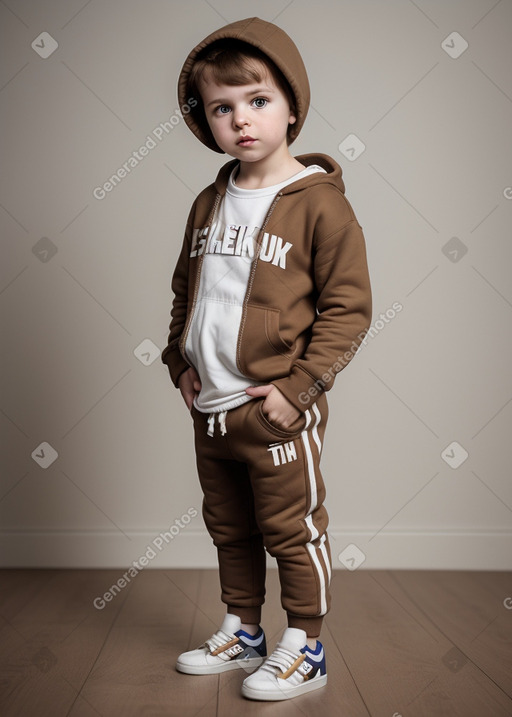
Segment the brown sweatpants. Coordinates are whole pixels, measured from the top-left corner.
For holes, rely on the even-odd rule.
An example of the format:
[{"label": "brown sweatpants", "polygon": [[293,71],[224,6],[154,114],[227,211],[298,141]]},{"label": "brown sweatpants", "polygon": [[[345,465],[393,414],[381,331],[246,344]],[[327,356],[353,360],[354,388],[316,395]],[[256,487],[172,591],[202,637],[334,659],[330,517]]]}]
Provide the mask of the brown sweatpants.
[{"label": "brown sweatpants", "polygon": [[319,466],[322,444],[328,413],[325,393],[288,429],[284,430],[270,423],[262,412],[263,398],[256,398],[226,413],[224,428],[217,413],[212,418],[192,407],[197,465],[203,496],[203,518],[218,553],[222,601],[228,606],[228,612],[238,615],[243,623],[260,623],[265,593],[266,551],[277,559],[281,590],[281,603],[287,614],[288,626],[304,629],[309,637],[319,636],[323,618],[330,608],[331,553],[327,535],[328,515],[324,506],[325,488]]}]

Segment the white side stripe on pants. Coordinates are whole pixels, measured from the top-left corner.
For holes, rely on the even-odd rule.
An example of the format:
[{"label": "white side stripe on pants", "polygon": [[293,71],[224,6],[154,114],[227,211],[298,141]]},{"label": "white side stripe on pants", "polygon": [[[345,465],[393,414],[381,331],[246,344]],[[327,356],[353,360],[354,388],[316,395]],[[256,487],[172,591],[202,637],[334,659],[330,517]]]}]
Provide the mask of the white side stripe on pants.
[{"label": "white side stripe on pants", "polygon": [[[324,615],[327,609],[326,600],[326,594],[325,581],[324,574],[315,549],[311,543],[307,543],[307,547],[317,571],[319,579],[320,587],[320,615]],[[323,541],[325,540],[325,536],[322,536]]]},{"label": "white side stripe on pants", "polygon": [[[306,424],[301,436],[305,451],[310,490],[310,505],[306,515],[305,521],[311,535],[311,539],[306,545],[318,574],[320,589],[320,615],[325,614],[327,609],[326,602],[326,589],[324,573],[315,548],[311,542],[319,537],[319,532],[313,522],[311,513],[317,508],[317,487],[313,456],[309,439],[308,428],[311,422],[311,415],[308,409],[305,413],[306,419]],[[313,404],[313,411],[315,415],[315,420],[311,431],[318,450],[319,458],[321,453],[321,442],[318,433],[317,427],[321,419],[320,412],[316,404]],[[327,571],[330,581],[330,568],[325,544],[326,536],[322,535],[320,539],[320,543],[319,548],[326,566]]]},{"label": "white side stripe on pants", "polygon": [[312,407],[314,413],[317,419],[314,426],[312,430],[312,434],[318,449],[319,457],[321,454],[322,448],[318,433],[318,429],[317,427],[321,419],[320,411],[319,411],[318,407],[315,402]]}]

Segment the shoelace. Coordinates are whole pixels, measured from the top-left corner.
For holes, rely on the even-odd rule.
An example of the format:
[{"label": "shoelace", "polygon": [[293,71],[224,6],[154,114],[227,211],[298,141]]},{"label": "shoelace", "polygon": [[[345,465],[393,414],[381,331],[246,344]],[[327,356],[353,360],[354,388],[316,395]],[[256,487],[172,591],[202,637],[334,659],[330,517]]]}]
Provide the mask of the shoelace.
[{"label": "shoelace", "polygon": [[293,664],[303,653],[296,654],[285,648],[278,645],[260,668],[260,670],[265,670],[273,674],[272,667],[276,667],[284,673],[290,668]]},{"label": "shoelace", "polygon": [[213,437],[214,433],[215,416],[218,415],[218,421],[221,433],[221,435],[225,435],[227,433],[226,422],[227,411],[221,411],[221,412],[209,414],[208,421],[208,426],[207,435]]},{"label": "shoelace", "polygon": [[221,630],[219,630],[210,638],[204,643],[204,646],[208,647],[212,653],[214,651],[218,648],[236,639],[234,635],[230,635]]}]

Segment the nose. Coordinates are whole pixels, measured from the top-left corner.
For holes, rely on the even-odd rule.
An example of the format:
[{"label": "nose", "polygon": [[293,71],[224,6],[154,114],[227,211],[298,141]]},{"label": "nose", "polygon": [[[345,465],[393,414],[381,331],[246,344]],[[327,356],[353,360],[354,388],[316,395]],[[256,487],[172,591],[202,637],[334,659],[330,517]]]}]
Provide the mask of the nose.
[{"label": "nose", "polygon": [[237,127],[241,127],[246,126],[250,123],[247,114],[246,108],[240,106],[234,107],[233,116],[233,124]]}]

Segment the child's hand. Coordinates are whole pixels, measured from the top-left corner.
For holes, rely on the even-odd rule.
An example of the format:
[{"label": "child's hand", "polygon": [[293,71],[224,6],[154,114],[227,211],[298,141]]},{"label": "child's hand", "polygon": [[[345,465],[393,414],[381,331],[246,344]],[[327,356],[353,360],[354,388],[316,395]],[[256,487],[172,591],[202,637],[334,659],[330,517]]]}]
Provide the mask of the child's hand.
[{"label": "child's hand", "polygon": [[193,367],[190,367],[182,373],[178,381],[178,386],[184,400],[190,412],[194,398],[198,395],[201,390],[201,383],[198,375],[196,371]]},{"label": "child's hand", "polygon": [[247,394],[256,397],[266,396],[265,400],[262,405],[262,409],[270,422],[287,429],[294,421],[298,419],[302,412],[296,409],[274,385],[270,384],[261,386],[249,387],[245,390]]}]

